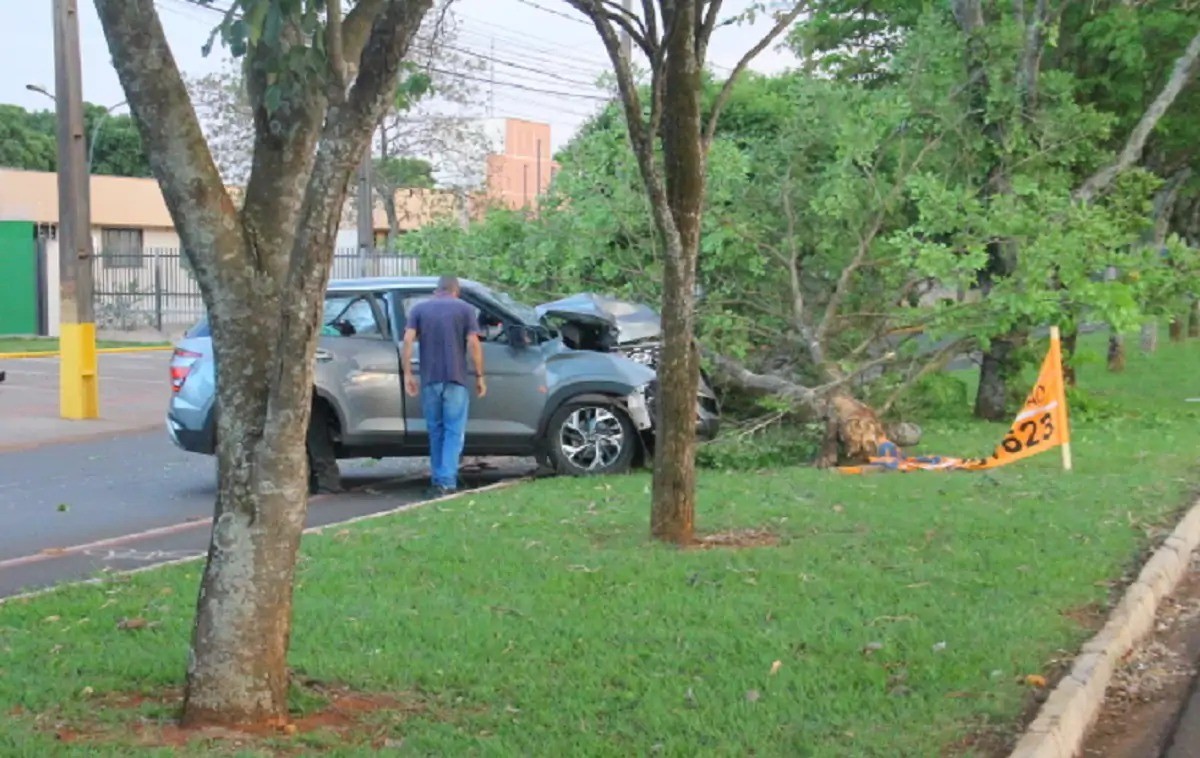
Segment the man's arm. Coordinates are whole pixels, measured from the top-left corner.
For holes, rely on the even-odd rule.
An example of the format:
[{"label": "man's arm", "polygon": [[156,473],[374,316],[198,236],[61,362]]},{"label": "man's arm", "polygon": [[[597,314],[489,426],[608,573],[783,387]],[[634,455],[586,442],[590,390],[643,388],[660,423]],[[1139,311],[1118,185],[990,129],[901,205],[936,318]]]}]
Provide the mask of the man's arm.
[{"label": "man's arm", "polygon": [[412,361],[413,345],[417,337],[417,329],[409,327],[405,331],[402,352],[402,366],[404,386],[410,396],[416,396],[419,387],[415,376],[412,370]]},{"label": "man's arm", "polygon": [[402,352],[402,364],[403,372],[406,376],[412,373],[412,360],[413,346],[417,336],[417,331],[413,328],[407,328],[404,333],[403,347]]},{"label": "man's arm", "polygon": [[477,375],[482,377],[485,373],[484,368],[484,361],[482,348],[478,333],[470,333],[467,337],[467,344],[469,353],[476,370]]},{"label": "man's arm", "polygon": [[483,353],[478,332],[476,331],[468,334],[467,339],[467,346],[472,361],[475,367],[477,376],[476,383],[477,396],[482,397],[486,395],[486,386]]}]

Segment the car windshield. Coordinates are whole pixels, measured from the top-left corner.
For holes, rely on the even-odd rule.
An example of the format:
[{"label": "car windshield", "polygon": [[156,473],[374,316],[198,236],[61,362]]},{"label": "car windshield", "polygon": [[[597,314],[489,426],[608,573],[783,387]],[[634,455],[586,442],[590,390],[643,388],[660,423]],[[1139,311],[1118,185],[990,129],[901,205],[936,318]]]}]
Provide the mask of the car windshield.
[{"label": "car windshield", "polygon": [[479,284],[478,289],[480,293],[523,321],[527,326],[537,326],[539,322],[538,314],[534,308],[518,301],[506,294],[495,291]]}]

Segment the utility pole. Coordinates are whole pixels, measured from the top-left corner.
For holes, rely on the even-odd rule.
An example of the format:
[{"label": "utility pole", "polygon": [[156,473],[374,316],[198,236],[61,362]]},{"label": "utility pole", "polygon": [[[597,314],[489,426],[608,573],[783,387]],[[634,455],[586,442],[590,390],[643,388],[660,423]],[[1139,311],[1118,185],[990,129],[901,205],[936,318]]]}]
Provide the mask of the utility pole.
[{"label": "utility pole", "polygon": [[[632,64],[632,41],[631,36],[626,29],[621,36],[621,48],[623,56],[628,63]],[[632,13],[632,0],[624,0],[623,5],[624,10],[627,15]]]},{"label": "utility pole", "polygon": [[359,260],[359,276],[364,277],[368,276],[368,262],[374,247],[374,236],[372,186],[371,169],[372,147],[370,143],[365,151],[358,170],[357,215],[358,246]]},{"label": "utility pole", "polygon": [[99,417],[98,373],[93,302],[93,270],[90,210],[90,177],[87,172],[82,93],[77,0],[53,0],[55,67],[55,93],[57,121],[58,237],[60,256],[60,415],[68,419],[91,419]]}]

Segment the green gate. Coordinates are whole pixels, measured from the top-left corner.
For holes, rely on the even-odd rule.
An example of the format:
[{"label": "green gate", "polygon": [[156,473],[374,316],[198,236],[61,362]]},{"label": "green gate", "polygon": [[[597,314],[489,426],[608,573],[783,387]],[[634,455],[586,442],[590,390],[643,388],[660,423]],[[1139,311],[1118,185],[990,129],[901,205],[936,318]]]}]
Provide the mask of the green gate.
[{"label": "green gate", "polygon": [[37,252],[33,222],[0,222],[0,335],[36,335],[39,327],[38,308],[39,302]]}]

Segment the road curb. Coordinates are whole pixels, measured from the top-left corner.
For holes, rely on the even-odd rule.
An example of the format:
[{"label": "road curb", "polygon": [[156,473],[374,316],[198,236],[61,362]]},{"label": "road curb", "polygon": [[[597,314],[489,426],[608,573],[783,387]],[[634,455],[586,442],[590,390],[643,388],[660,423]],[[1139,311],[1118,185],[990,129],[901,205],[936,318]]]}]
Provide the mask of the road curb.
[{"label": "road curb", "polygon": [[[161,346],[139,346],[104,348],[97,348],[96,354],[120,354],[131,353],[164,352],[174,349],[169,345]],[[61,353],[60,349],[50,351],[35,351],[0,353],[0,360],[5,360],[58,357]]]},{"label": "road curb", "polygon": [[1078,755],[1090,728],[1100,714],[1108,687],[1121,659],[1153,630],[1157,611],[1163,600],[1173,592],[1184,575],[1194,552],[1200,543],[1200,500],[1190,509],[1141,569],[1136,580],[1128,587],[1101,630],[1083,645],[1068,674],[1059,682],[1011,753],[1009,758],[1073,758]]},{"label": "road curb", "polygon": [[[324,531],[333,528],[343,528],[350,525],[394,515],[426,506],[491,492],[531,481],[531,477],[525,477],[499,482],[475,489],[461,491],[441,497],[404,504],[391,509],[354,517],[338,522],[305,528],[302,533],[306,535],[322,535]],[[131,569],[111,572],[99,577],[63,583],[27,592],[0,598],[0,607],[15,602],[26,601],[72,587],[105,584],[121,578],[174,566],[196,562],[207,558],[206,552],[195,555]],[[395,481],[406,481],[412,477],[402,477]],[[321,495],[310,496],[310,503]]]}]

